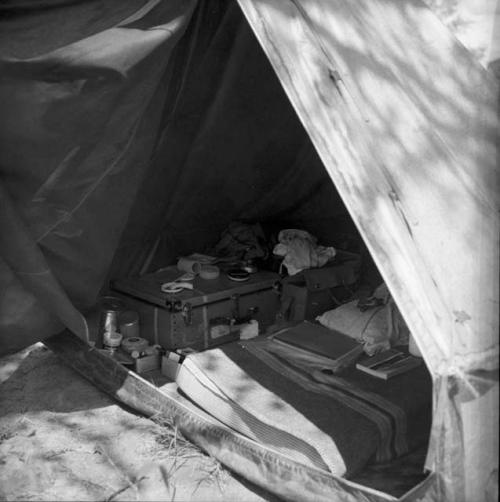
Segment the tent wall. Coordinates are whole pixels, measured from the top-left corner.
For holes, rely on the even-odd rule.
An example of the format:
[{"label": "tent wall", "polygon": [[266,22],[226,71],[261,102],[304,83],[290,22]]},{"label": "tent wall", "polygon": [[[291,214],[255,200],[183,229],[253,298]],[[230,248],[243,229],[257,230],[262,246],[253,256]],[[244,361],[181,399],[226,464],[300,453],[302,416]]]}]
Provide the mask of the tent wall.
[{"label": "tent wall", "polygon": [[303,127],[298,120],[269,63],[235,2],[199,2],[195,15],[185,35],[177,48],[173,72],[176,82],[169,82],[169,95],[165,103],[156,147],[132,211],[110,274],[115,276],[141,269],[151,249],[156,250],[147,268],[154,269],[175,261],[177,256],[214,245],[229,222],[236,219],[248,221],[305,227],[327,244],[332,244],[342,232],[356,232],[342,203]]},{"label": "tent wall", "polygon": [[[63,328],[61,320],[81,336],[85,337],[86,325],[78,312],[94,302],[108,270],[145,166],[149,161],[160,116],[161,102],[164,98],[158,87],[164,73],[168,71],[169,56],[189,21],[195,2],[125,2],[117,9],[92,2],[32,3],[20,9],[10,3],[2,7],[1,27],[0,96],[2,119],[0,123],[0,163],[3,206],[13,208],[15,220],[2,211],[0,326],[3,353],[22,348]],[[61,303],[61,291],[69,297],[76,309],[67,301]],[[53,30],[56,24],[68,29]]]},{"label": "tent wall", "polygon": [[[60,330],[64,324],[85,338],[86,326],[80,313],[93,305],[109,278],[133,274],[174,262],[177,256],[215,243],[230,220],[237,219],[309,228],[326,244],[336,245],[336,238],[355,229],[310,140],[284,94],[278,80],[236,3],[205,1],[196,2],[154,1],[140,3],[137,13],[127,1],[114,9],[105,4],[61,2],[55,7],[40,1],[21,10],[6,6],[2,20],[0,97],[3,115],[0,127],[0,164],[3,199],[15,216],[4,224],[24,229],[24,241],[3,231],[0,312],[3,352],[13,351]],[[67,27],[58,36],[51,28],[58,23]],[[48,28],[52,36],[43,37]]]}]

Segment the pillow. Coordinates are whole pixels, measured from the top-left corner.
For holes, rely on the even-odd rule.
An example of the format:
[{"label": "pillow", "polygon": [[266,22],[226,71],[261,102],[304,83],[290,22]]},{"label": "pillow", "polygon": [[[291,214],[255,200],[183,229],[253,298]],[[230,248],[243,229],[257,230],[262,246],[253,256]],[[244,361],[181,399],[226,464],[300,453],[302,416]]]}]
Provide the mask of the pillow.
[{"label": "pillow", "polygon": [[357,306],[358,301],[354,300],[324,313],[316,318],[319,323],[330,329],[339,331],[361,342],[364,342],[364,349],[367,354],[372,355],[379,351],[390,348],[390,337],[391,331],[389,327],[389,317],[388,313],[389,305],[383,305],[361,312]]}]

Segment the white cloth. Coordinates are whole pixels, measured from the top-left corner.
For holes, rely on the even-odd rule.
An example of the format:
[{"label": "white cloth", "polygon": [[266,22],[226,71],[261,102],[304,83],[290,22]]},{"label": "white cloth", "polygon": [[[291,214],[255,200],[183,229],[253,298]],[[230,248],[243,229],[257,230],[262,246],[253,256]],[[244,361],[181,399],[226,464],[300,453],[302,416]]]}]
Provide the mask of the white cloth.
[{"label": "white cloth", "polygon": [[333,247],[326,247],[317,245],[317,239],[306,231],[294,229],[281,230],[278,236],[279,244],[276,245],[273,251],[275,255],[284,257],[282,264],[286,267],[289,275],[294,275],[305,269],[320,267],[324,265],[335,256],[336,252]]}]

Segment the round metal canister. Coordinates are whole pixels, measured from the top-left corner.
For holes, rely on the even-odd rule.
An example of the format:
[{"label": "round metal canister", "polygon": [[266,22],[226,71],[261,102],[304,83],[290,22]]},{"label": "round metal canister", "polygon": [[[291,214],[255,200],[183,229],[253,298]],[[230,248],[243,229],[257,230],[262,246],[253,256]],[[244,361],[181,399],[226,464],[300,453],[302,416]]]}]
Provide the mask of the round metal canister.
[{"label": "round metal canister", "polygon": [[135,338],[140,337],[139,318],[138,312],[129,310],[122,312],[119,316],[119,330],[124,338],[134,337]]},{"label": "round metal canister", "polygon": [[103,344],[103,337],[105,332],[119,332],[119,327],[118,323],[119,313],[125,309],[123,302],[118,298],[110,296],[106,296],[101,298],[99,302],[100,312],[100,318],[98,332],[98,342],[102,348]]}]

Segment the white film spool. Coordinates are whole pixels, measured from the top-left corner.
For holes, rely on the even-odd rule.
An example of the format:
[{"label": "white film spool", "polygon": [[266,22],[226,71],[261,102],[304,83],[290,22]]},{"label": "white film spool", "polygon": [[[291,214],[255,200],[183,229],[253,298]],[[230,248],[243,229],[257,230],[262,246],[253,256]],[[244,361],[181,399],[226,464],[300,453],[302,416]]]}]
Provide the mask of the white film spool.
[{"label": "white film spool", "polygon": [[199,273],[200,278],[207,280],[213,280],[219,277],[220,272],[218,267],[217,266],[207,265],[203,265]]}]

